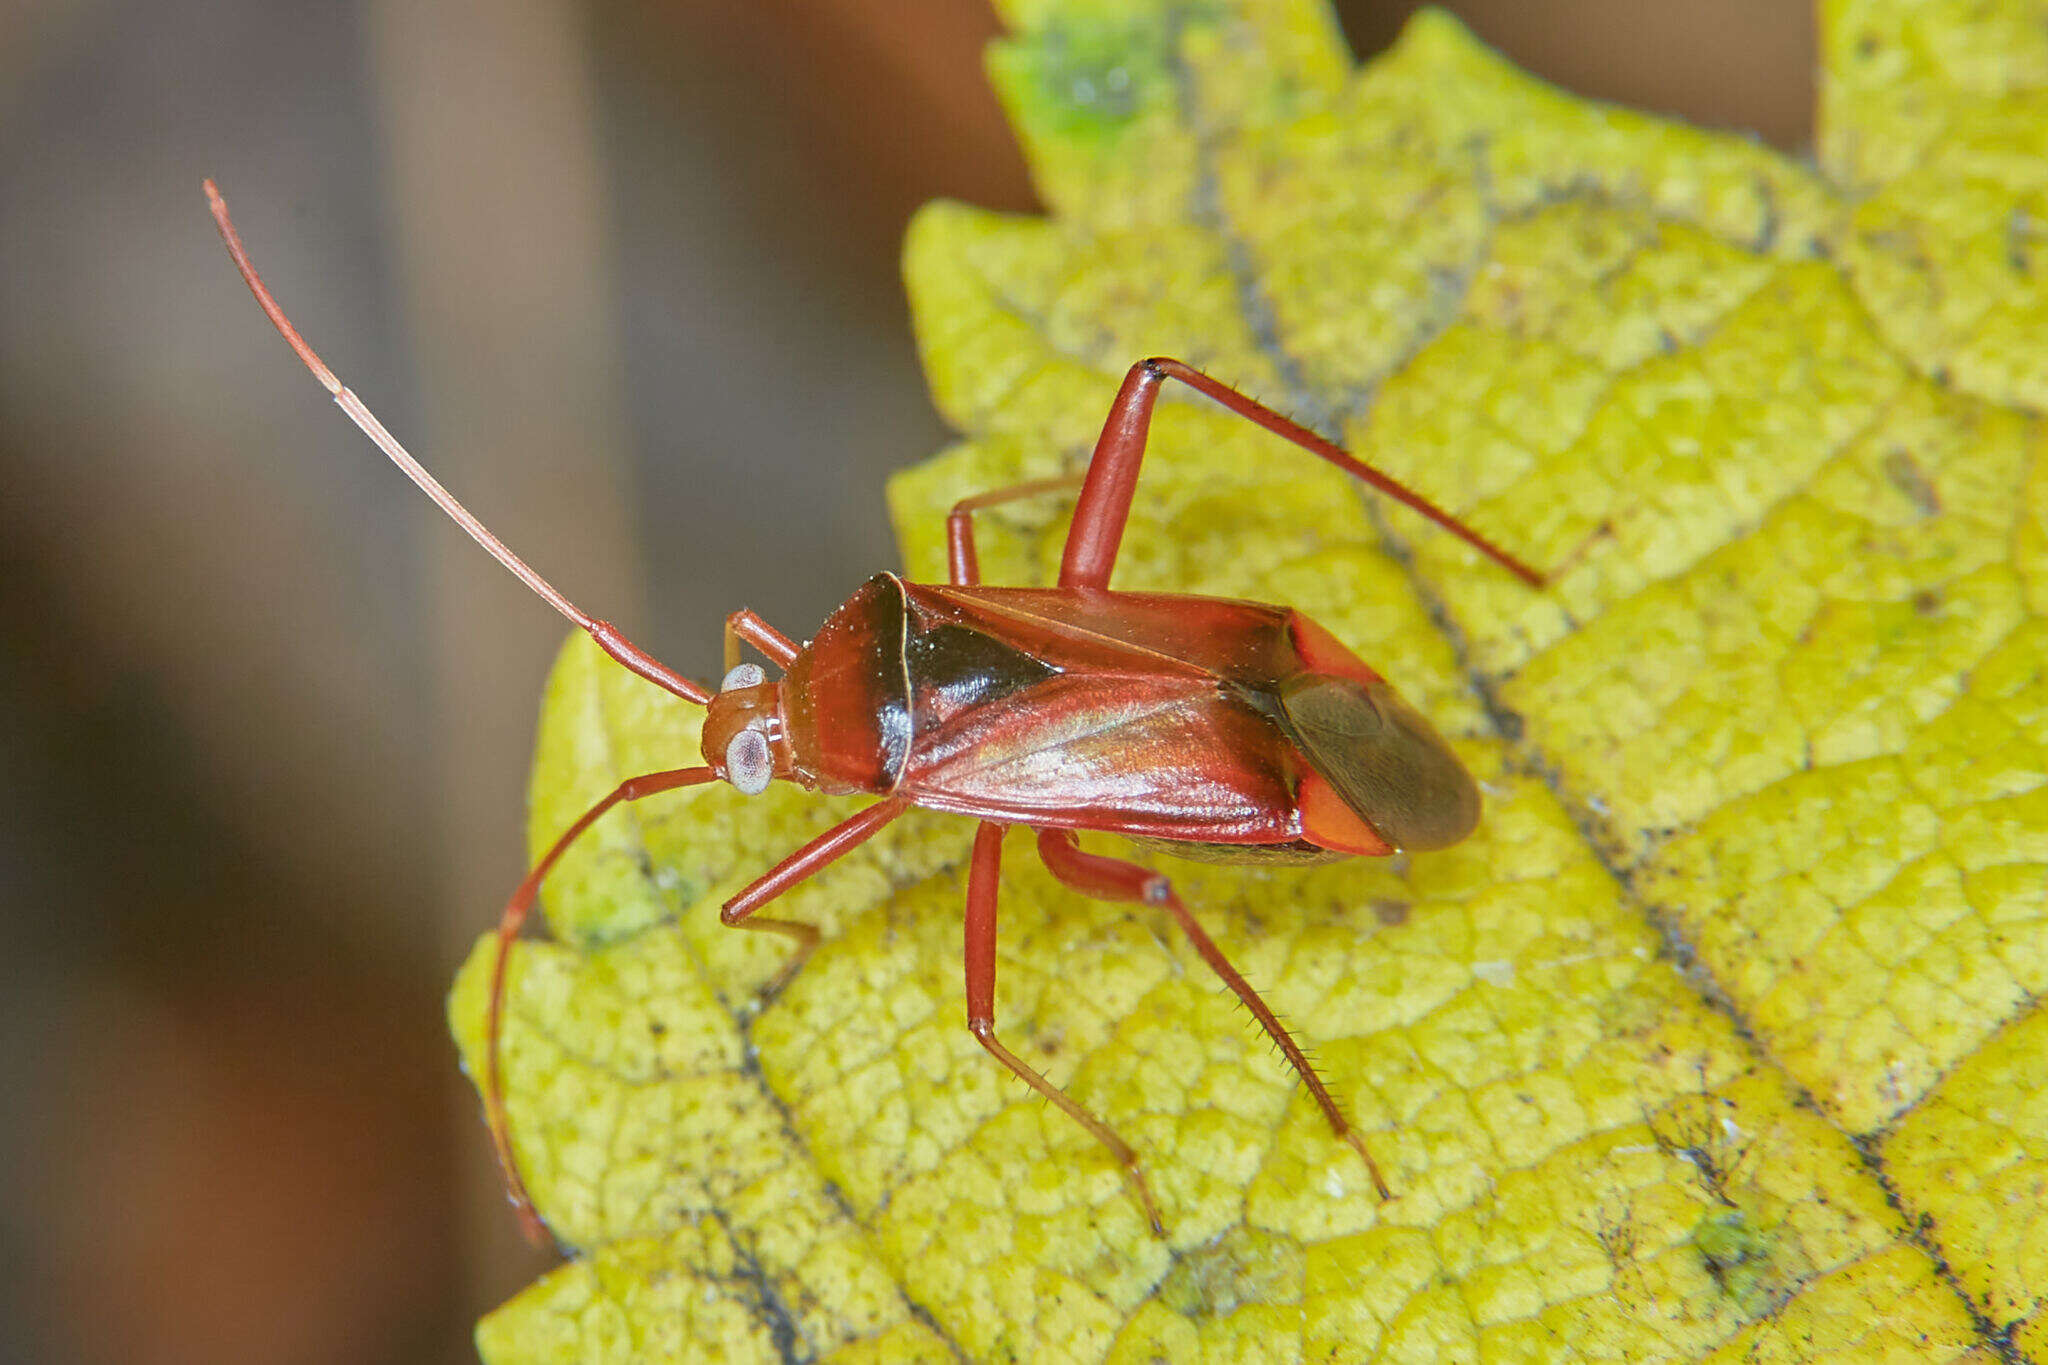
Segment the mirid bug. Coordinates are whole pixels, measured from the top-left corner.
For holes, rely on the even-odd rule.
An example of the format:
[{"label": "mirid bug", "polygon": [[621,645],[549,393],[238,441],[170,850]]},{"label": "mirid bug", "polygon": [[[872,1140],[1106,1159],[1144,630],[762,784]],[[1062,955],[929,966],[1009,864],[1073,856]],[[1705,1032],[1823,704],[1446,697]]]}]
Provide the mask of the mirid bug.
[{"label": "mirid bug", "polygon": [[[1375,672],[1321,627],[1290,608],[1191,595],[1116,592],[1109,587],[1161,384],[1174,378],[1421,513],[1535,587],[1543,576],[1431,502],[1282,415],[1175,359],[1143,359],[1126,373],[1083,476],[1026,483],[959,501],[948,518],[949,583],[917,585],[885,572],[866,582],[801,645],[744,609],[726,619],[723,680],[715,693],[645,654],[610,623],[585,614],[509,550],[417,463],[302,340],[253,268],[214,183],[204,185],[227,250],[270,321],[353,421],[467,533],[624,668],[705,710],[699,764],[628,778],[569,827],[521,882],[501,915],[489,1000],[484,1107],[510,1195],[530,1231],[542,1231],[519,1174],[503,1098],[498,1052],[506,958],[549,871],[574,840],[615,805],[720,779],[751,795],[782,779],[825,793],[868,793],[881,799],[791,853],[723,905],[724,925],[785,934],[797,947],[778,984],[799,968],[819,939],[814,927],[756,912],[916,806],[978,818],[965,903],[965,989],[969,1032],[995,1059],[1093,1135],[1113,1157],[1156,1236],[1165,1234],[1158,1207],[1131,1145],[999,1041],[995,1024],[997,889],[1003,831],[1016,823],[1036,830],[1039,855],[1055,878],[1087,896],[1165,909],[1284,1054],[1340,1139],[1356,1149],[1382,1199],[1392,1196],[1363,1139],[1287,1029],[1185,908],[1168,878],[1132,862],[1080,850],[1075,830],[1111,831],[1167,853],[1224,861],[1311,861],[1440,849],[1465,838],[1480,817],[1478,788],[1438,733]],[[981,585],[972,516],[1002,503],[1079,489],[1056,587],[1018,588]],[[783,671],[775,681],[739,655],[745,643]]]}]

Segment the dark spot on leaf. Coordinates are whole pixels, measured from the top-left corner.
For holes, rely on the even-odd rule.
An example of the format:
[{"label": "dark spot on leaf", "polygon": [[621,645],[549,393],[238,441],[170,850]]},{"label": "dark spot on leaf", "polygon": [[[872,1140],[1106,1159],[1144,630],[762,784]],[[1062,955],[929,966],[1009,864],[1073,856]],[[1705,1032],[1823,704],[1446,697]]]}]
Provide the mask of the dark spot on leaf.
[{"label": "dark spot on leaf", "polygon": [[1909,451],[1902,447],[1895,447],[1886,456],[1883,463],[1884,475],[1893,487],[1910,500],[1923,516],[1932,516],[1942,510],[1938,492]]},{"label": "dark spot on leaf", "polygon": [[2008,216],[2006,235],[2006,253],[2008,266],[2017,274],[2032,275],[2032,257],[2034,245],[2044,236],[2044,225],[2036,220],[2023,208],[2016,206]]},{"label": "dark spot on leaf", "polygon": [[1766,1288],[1770,1270],[1770,1240],[1742,1208],[1722,1208],[1711,1211],[1694,1226],[1689,1239],[1711,1279],[1724,1295],[1742,1301],[1752,1301]]},{"label": "dark spot on leaf", "polygon": [[1304,1292],[1305,1258],[1300,1244],[1289,1238],[1240,1226],[1208,1244],[1182,1254],[1157,1288],[1158,1302],[1179,1315],[1197,1321],[1223,1317],[1245,1305],[1300,1303]]},{"label": "dark spot on leaf", "polygon": [[757,1324],[766,1331],[778,1360],[788,1362],[807,1360],[812,1356],[797,1320],[797,1314],[786,1300],[776,1279],[764,1267],[749,1237],[743,1237],[723,1213],[713,1213],[727,1237],[733,1258],[732,1269],[723,1278],[736,1300],[747,1308]]},{"label": "dark spot on leaf", "polygon": [[1380,899],[1373,902],[1371,908],[1375,919],[1382,925],[1390,927],[1398,926],[1407,923],[1411,909],[1411,902],[1395,899]]},{"label": "dark spot on leaf", "polygon": [[1063,1049],[1065,1038],[1065,1030],[1063,1026],[1054,1026],[1033,1032],[1030,1039],[1030,1046],[1043,1058],[1049,1060],[1057,1057]]},{"label": "dark spot on leaf", "polygon": [[1612,1267],[1618,1272],[1632,1265],[1637,1260],[1638,1240],[1632,1210],[1627,1210],[1618,1221],[1609,1221],[1604,1212],[1600,1215],[1596,1236]]}]

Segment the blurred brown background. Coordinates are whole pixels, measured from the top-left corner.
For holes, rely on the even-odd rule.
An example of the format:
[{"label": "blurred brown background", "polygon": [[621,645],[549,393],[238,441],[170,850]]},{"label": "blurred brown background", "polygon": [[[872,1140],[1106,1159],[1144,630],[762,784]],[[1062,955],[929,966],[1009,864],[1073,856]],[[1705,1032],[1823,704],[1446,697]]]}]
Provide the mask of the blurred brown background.
[{"label": "blurred brown background", "polygon": [[[450,529],[329,405],[264,324],[218,248],[198,184],[215,175],[273,286],[338,372],[495,528],[573,596],[687,669],[715,670],[719,619],[743,603],[802,635],[869,571],[893,563],[881,480],[946,439],[925,400],[895,271],[899,230],[917,203],[940,194],[1027,211],[1032,193],[978,67],[996,21],[971,0],[498,0],[28,0],[0,13],[0,905],[0,1359],[67,1361],[464,1361],[470,1321],[546,1263],[519,1243],[440,1018],[443,982],[521,871],[521,789],[539,683],[563,626]],[[1803,146],[1809,132],[1811,21],[1797,4],[1736,0],[1693,6],[1476,0],[1450,6],[1521,63],[1570,87]],[[1342,17],[1361,53],[1384,46],[1412,5],[1353,2]]]}]

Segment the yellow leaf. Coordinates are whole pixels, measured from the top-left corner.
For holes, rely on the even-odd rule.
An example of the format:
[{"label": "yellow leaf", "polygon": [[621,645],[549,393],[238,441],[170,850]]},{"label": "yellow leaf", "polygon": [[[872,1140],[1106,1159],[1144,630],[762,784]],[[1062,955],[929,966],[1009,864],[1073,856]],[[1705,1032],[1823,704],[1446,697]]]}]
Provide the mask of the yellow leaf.
[{"label": "yellow leaf", "polygon": [[[1373,660],[1449,734],[1488,792],[1480,831],[1449,852],[1301,871],[1170,865],[1188,904],[1319,1056],[1401,1196],[1388,1204],[1193,952],[1152,914],[1064,893],[1015,839],[1004,871],[998,1018],[1009,1042],[1136,1145],[1171,1232],[1156,1242],[1099,1146],[985,1058],[963,1027],[959,927],[967,822],[916,814],[777,904],[824,929],[824,946],[778,999],[757,1003],[786,949],[718,927],[719,902],[854,804],[696,788],[613,814],[568,859],[547,892],[556,940],[515,954],[505,1048],[515,1142],[542,1211],[577,1256],[479,1329],[487,1359],[2021,1360],[2048,1347],[2048,628],[2047,27],[2036,4],[1843,0],[1824,8],[1821,163],[1808,168],[1754,144],[1576,100],[1512,70],[1439,13],[1419,16],[1387,57],[1354,70],[1326,13],[1296,0],[1109,4],[1012,0],[991,68],[1054,215],[1038,221],[934,205],[914,223],[905,266],[935,398],[969,441],[896,479],[891,493],[910,573],[942,574],[944,511],[963,494],[1080,467],[1125,365],[1173,353],[1325,428],[1558,577],[1534,593],[1285,444],[1199,400],[1163,404],[1116,582],[1293,603]],[[571,641],[552,680],[536,769],[532,835],[539,848],[623,775],[692,761],[696,716]],[[991,582],[1049,581],[1066,510],[1027,503],[985,517],[982,565]],[[450,1013],[476,1072],[488,938],[459,980]]]}]

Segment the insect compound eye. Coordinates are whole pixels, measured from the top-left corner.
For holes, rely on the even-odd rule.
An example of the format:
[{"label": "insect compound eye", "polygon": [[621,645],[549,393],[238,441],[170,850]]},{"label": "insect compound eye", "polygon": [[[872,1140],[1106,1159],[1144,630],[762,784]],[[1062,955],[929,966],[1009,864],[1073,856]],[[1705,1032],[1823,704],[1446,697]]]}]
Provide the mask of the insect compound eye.
[{"label": "insect compound eye", "polygon": [[756,663],[742,663],[731,669],[725,676],[720,686],[720,691],[755,686],[765,681],[765,671]]},{"label": "insect compound eye", "polygon": [[773,774],[773,766],[768,739],[761,730],[750,727],[736,732],[728,744],[725,756],[726,780],[743,793],[753,796],[764,792],[770,784]]}]

